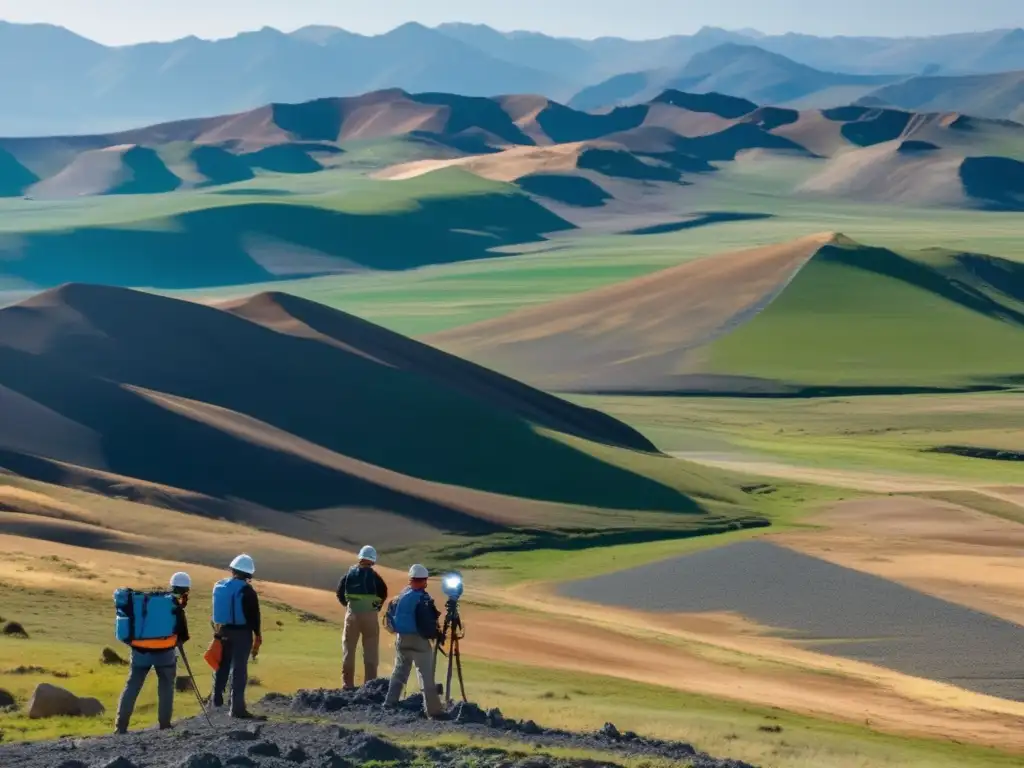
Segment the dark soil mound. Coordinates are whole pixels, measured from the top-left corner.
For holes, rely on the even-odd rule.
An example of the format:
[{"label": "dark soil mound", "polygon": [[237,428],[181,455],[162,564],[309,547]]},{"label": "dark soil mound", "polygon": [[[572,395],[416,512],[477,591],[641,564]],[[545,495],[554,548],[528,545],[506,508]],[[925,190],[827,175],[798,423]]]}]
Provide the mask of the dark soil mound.
[{"label": "dark soil mound", "polygon": [[[389,681],[380,678],[355,691],[301,691],[293,697],[271,693],[257,706],[271,716],[275,722],[240,728],[223,714],[213,714],[213,730],[201,717],[179,723],[173,732],[143,731],[127,735],[0,746],[0,763],[6,768],[100,767],[135,768],[224,768],[228,766],[305,765],[341,768],[372,762],[397,766],[430,765],[446,768],[469,765],[485,768],[582,768],[598,765],[594,761],[553,757],[544,751],[559,748],[595,750],[609,755],[601,764],[610,768],[636,758],[685,762],[694,768],[755,768],[744,762],[715,759],[684,743],[647,739],[632,732],[622,733],[610,723],[594,733],[584,734],[544,728],[531,721],[509,721],[496,709],[486,711],[472,703],[453,704],[443,721],[428,721],[421,715],[422,703],[418,695],[405,700],[396,711],[381,708]],[[441,747],[409,748],[397,742],[404,737],[462,732],[509,742],[508,748]],[[293,723],[294,718],[312,716],[334,720],[336,724]],[[388,732],[386,737],[369,733],[357,726]]]}]

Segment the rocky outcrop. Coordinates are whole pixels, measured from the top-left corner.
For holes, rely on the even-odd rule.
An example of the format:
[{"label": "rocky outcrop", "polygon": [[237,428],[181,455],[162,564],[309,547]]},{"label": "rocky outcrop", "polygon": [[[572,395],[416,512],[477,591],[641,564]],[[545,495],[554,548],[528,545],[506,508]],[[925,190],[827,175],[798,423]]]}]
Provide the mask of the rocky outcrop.
[{"label": "rocky outcrop", "polygon": [[[584,768],[598,765],[613,768],[640,760],[651,762],[680,762],[696,768],[755,768],[747,763],[710,757],[689,744],[647,738],[608,724],[594,733],[573,733],[503,716],[499,709],[485,709],[468,701],[454,704],[440,723],[425,720],[419,695],[407,698],[397,708],[384,710],[382,704],[388,681],[376,680],[356,691],[323,690],[301,691],[293,696],[269,694],[256,706],[275,720],[240,728],[222,712],[212,713],[212,727],[202,717],[180,722],[172,732],[140,731],[129,735],[0,746],[0,766],[18,768],[211,768],[302,765],[317,768],[351,768],[364,764],[388,764],[397,768],[427,764],[441,768],[471,765],[481,768]],[[507,744],[504,748],[447,745],[418,748],[404,745],[405,737],[429,734],[432,742],[445,733],[480,736],[486,742]],[[604,754],[600,762],[553,756],[549,752],[567,748]],[[368,731],[372,730],[392,734],[386,738]]]},{"label": "rocky outcrop", "polygon": [[39,683],[33,693],[28,706],[28,717],[34,719],[64,716],[81,717],[94,717],[104,713],[105,709],[101,702],[94,698],[87,698],[79,697],[70,691],[47,683]]}]

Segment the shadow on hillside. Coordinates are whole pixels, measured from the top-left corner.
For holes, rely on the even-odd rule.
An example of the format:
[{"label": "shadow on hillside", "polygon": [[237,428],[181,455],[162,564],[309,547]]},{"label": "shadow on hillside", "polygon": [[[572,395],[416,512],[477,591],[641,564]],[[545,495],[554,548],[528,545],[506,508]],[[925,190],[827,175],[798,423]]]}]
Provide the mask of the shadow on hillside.
[{"label": "shadow on hillside", "polygon": [[521,177],[514,182],[524,191],[565,204],[580,207],[599,207],[614,196],[586,177],[551,173],[538,173]]},{"label": "shadow on hillside", "polygon": [[[88,319],[91,334],[64,333],[53,337],[42,355],[0,347],[0,384],[99,434],[103,453],[94,459],[94,468],[223,499],[239,499],[290,512],[345,505],[388,510],[451,530],[482,532],[496,528],[456,509],[479,511],[480,500],[467,499],[457,488],[438,490],[446,504],[417,499],[415,488],[396,478],[370,481],[362,470],[317,453],[310,444],[416,478],[522,498],[596,507],[695,514],[704,512],[695,500],[666,485],[608,464],[542,433],[510,407],[509,400],[548,397],[533,390],[514,392],[518,384],[478,369],[477,380],[455,385],[464,370],[445,371],[446,358],[411,363],[377,362],[378,351],[350,328],[347,348],[274,331],[217,309],[145,294],[111,295],[108,291],[74,290],[66,305]],[[255,418],[280,432],[215,413],[194,420],[113,383],[125,383],[213,405]],[[31,329],[33,309],[18,307],[3,310],[9,328]],[[588,411],[568,407],[559,425],[568,431]],[[559,423],[542,412],[551,402],[532,405],[535,422]],[[48,456],[61,461],[60,444]],[[592,414],[595,425],[611,418]]]},{"label": "shadow on hillside", "polygon": [[661,234],[682,231],[722,223],[758,220],[773,218],[773,214],[750,212],[709,212],[695,215],[692,219],[676,222],[670,222],[629,230],[624,234],[637,235],[646,235]]},{"label": "shadow on hillside", "polygon": [[966,158],[960,166],[959,173],[965,192],[971,197],[985,201],[989,209],[1007,211],[1024,211],[1024,163],[1010,158],[990,156]]},{"label": "shadow on hillside", "polygon": [[181,214],[173,219],[175,226],[152,230],[87,227],[71,230],[30,232],[0,244],[0,272],[49,287],[71,281],[172,289],[182,289],[273,281],[276,277],[253,260],[243,244],[251,237],[265,236],[375,270],[404,270],[431,264],[502,257],[488,249],[540,240],[544,232],[569,229],[573,226],[524,195],[482,194],[462,197],[425,199],[412,209],[378,213],[354,214],[292,204],[252,203],[217,207]]},{"label": "shadow on hillside", "polygon": [[[972,311],[1007,322],[1024,326],[1024,314],[998,302],[975,287],[947,275],[936,269],[883,248],[862,246],[852,249],[829,245],[822,248],[815,256],[817,260],[837,263],[899,280],[917,288],[931,292]],[[1007,261],[1003,264],[1018,275],[1024,274],[1024,264],[1018,265]]]}]

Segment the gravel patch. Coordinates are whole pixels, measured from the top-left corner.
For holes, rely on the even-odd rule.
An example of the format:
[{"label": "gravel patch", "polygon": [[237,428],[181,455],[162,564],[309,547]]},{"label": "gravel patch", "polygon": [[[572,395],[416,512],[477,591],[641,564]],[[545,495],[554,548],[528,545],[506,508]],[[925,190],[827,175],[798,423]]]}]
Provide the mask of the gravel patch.
[{"label": "gravel patch", "polygon": [[997,617],[930,596],[888,580],[837,565],[761,540],[728,545],[613,574],[560,585],[559,594],[570,598],[657,612],[733,611],[776,630],[781,635],[820,652],[866,662],[915,676],[950,683],[959,687],[1012,700],[1024,700],[1024,627]]},{"label": "gravel patch", "polygon": [[[422,699],[418,694],[405,700],[395,709],[382,708],[388,680],[378,679],[355,691],[325,690],[299,691],[295,696],[269,694],[255,707],[271,720],[243,727],[220,712],[213,714],[213,729],[201,717],[182,721],[171,731],[143,730],[125,735],[0,746],[0,764],[7,768],[242,768],[349,768],[369,762],[394,766],[433,765],[442,768],[589,768],[620,766],[626,758],[647,758],[673,761],[696,768],[757,768],[744,762],[710,757],[686,743],[649,739],[631,732],[621,733],[612,723],[593,733],[576,733],[507,718],[497,709],[485,710],[473,703],[453,703],[444,720],[430,721],[422,713]],[[452,747],[409,748],[400,743],[403,737],[452,735],[461,733],[503,741],[508,748]],[[555,758],[543,752],[555,748],[599,751],[608,757],[601,761]]]}]

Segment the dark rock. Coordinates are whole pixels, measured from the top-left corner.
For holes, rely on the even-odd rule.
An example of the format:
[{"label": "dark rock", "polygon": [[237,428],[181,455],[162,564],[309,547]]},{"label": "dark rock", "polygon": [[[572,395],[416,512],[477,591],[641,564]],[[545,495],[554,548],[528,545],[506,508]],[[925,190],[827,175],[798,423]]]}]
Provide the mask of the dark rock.
[{"label": "dark rock", "polygon": [[522,733],[530,735],[538,735],[543,733],[543,730],[532,720],[527,720],[521,724],[519,729]]},{"label": "dark rock", "polygon": [[406,751],[395,745],[371,734],[361,733],[352,738],[346,750],[346,755],[364,761],[376,760],[381,761],[394,761],[404,759],[406,755]]},{"label": "dark rock", "polygon": [[187,675],[182,676],[177,676],[175,682],[175,688],[178,693],[187,693],[192,691],[191,678]]},{"label": "dark rock", "polygon": [[3,689],[0,689],[0,709],[15,708],[16,706],[16,701],[13,695],[9,692]]},{"label": "dark rock", "polygon": [[354,764],[339,755],[332,750],[330,750],[322,757],[317,765],[317,768],[353,768]]},{"label": "dark rock", "polygon": [[223,764],[220,758],[213,754],[209,753],[204,753],[200,754],[193,754],[188,757],[180,764],[180,768],[222,768]]},{"label": "dark rock", "polygon": [[291,762],[303,764],[309,760],[309,756],[305,749],[300,745],[294,745],[285,753],[284,758]]},{"label": "dark rock", "polygon": [[414,712],[424,711],[425,707],[425,700],[422,693],[416,693],[399,702],[398,707],[403,710]]},{"label": "dark rock", "polygon": [[241,729],[229,731],[225,737],[233,741],[254,741],[258,739],[262,731],[261,726],[255,725],[245,729]]},{"label": "dark rock", "polygon": [[129,663],[125,660],[111,648],[105,647],[101,653],[101,663],[105,665],[120,666],[125,666]]},{"label": "dark rock", "polygon": [[281,757],[280,749],[277,744],[269,741],[263,741],[248,747],[247,754],[251,756],[272,757]]},{"label": "dark rock", "polygon": [[89,768],[84,762],[77,760],[72,759],[63,762],[58,765],[57,768]]},{"label": "dark rock", "polygon": [[11,621],[5,624],[2,630],[2,634],[9,637],[24,639],[28,639],[29,637],[28,633],[20,623]]},{"label": "dark rock", "polygon": [[627,731],[622,734],[622,739],[625,741],[634,741],[639,739],[639,735],[632,731]]},{"label": "dark rock", "polygon": [[254,768],[258,764],[248,756],[238,755],[228,759],[225,765],[232,766],[239,766],[242,768]]},{"label": "dark rock", "polygon": [[467,702],[461,702],[456,707],[454,716],[454,720],[461,723],[484,724],[488,724],[488,714],[475,704]]},{"label": "dark rock", "polygon": [[613,723],[605,723],[605,725],[600,729],[599,734],[607,738],[617,741],[621,739],[621,734]]},{"label": "dark rock", "polygon": [[102,768],[140,768],[136,764],[127,758],[120,756],[108,762],[103,765]]},{"label": "dark rock", "polygon": [[509,723],[504,717],[500,709],[496,708],[488,709],[486,716],[486,724],[491,727],[505,729],[509,727]]}]

